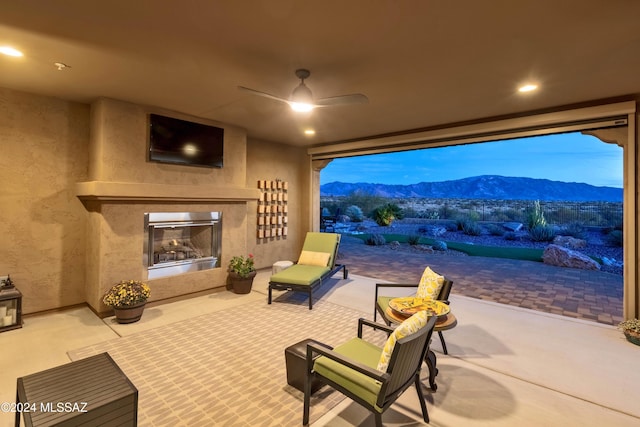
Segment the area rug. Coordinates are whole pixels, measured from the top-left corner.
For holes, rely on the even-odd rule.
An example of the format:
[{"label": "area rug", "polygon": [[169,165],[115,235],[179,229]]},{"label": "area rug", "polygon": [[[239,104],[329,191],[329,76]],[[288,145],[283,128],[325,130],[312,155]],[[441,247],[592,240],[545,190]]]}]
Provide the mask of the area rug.
[{"label": "area rug", "polygon": [[[367,314],[320,300],[309,311],[304,302],[282,302],[269,305],[256,302],[200,316],[69,352],[70,359],[76,360],[107,351],[139,390],[139,411],[138,420],[140,426],[174,426],[178,425],[201,426],[297,426],[301,424],[303,406],[302,393],[287,384],[284,348],[309,337],[331,345],[337,345],[356,335],[358,318]],[[312,423],[344,399],[343,395],[324,386],[313,396],[311,410]],[[381,344],[384,340],[384,335],[371,332],[366,338]]]}]

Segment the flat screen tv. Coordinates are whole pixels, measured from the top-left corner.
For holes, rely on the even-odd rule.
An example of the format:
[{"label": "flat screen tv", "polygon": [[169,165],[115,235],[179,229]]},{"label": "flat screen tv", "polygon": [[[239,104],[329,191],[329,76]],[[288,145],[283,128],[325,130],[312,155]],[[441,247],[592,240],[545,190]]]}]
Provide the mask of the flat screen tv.
[{"label": "flat screen tv", "polygon": [[224,129],[216,127],[158,115],[150,113],[149,118],[150,131],[149,160],[157,162],[219,168],[223,168]]}]

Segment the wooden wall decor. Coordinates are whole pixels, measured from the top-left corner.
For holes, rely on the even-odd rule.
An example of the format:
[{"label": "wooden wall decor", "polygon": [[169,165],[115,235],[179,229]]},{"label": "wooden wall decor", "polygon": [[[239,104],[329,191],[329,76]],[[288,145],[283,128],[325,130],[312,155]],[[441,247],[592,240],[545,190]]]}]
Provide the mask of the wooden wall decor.
[{"label": "wooden wall decor", "polygon": [[261,239],[265,242],[269,242],[275,238],[283,238],[287,236],[288,218],[288,210],[287,206],[288,198],[288,182],[277,179],[275,180],[258,180],[257,186],[261,191],[261,196],[258,202],[257,211],[257,238]]}]

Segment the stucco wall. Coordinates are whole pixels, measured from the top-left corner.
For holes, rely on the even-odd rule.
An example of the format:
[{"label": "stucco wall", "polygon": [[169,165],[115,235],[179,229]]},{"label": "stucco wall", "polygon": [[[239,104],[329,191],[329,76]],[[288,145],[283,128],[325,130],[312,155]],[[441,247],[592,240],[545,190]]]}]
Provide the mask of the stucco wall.
[{"label": "stucco wall", "polygon": [[[186,115],[109,99],[98,100],[92,106],[0,88],[0,137],[4,162],[0,174],[0,210],[3,215],[0,227],[4,241],[0,259],[0,275],[10,274],[23,295],[23,309],[25,314],[87,302],[97,311],[104,312],[105,307],[100,304],[101,295],[111,284],[121,279],[144,279],[145,272],[142,265],[143,213],[151,211],[223,211],[222,257],[220,268],[148,281],[152,288],[152,301],[213,288],[225,289],[226,281],[226,266],[232,255],[255,252],[258,268],[265,267],[280,259],[295,259],[308,226],[308,196],[307,157],[304,150],[262,141],[247,143],[244,129]],[[147,162],[147,116],[150,112],[225,127],[225,163],[222,169],[203,168]],[[228,200],[226,196],[244,188],[257,190],[257,180],[277,178],[290,181],[289,205],[290,231],[288,238],[264,244],[257,241],[255,231],[257,202],[247,195],[247,200]],[[133,190],[127,186],[127,197],[139,190],[143,198],[145,185],[162,195],[162,200],[111,200],[78,196],[77,184],[82,182],[135,183]],[[194,192],[193,200],[181,200],[177,205],[166,200],[174,190],[179,198]]]},{"label": "stucco wall", "polygon": [[288,235],[284,237],[274,237],[266,239],[258,239],[256,234],[257,216],[257,201],[250,202],[248,212],[248,231],[247,238],[249,250],[256,257],[256,264],[258,268],[268,267],[278,260],[286,260],[297,261],[306,232],[310,230],[309,202],[310,198],[310,178],[309,169],[310,161],[305,148],[295,147],[253,139],[249,139],[247,153],[247,186],[257,187],[257,180],[274,180],[279,179],[288,182]]},{"label": "stucco wall", "polygon": [[0,88],[0,141],[2,164],[0,171],[0,234],[1,238],[0,275],[10,274],[16,286],[23,294],[23,312],[28,313],[81,303],[85,300],[85,234],[87,217],[85,208],[75,195],[74,184],[87,179],[89,124],[90,109],[87,105]]}]

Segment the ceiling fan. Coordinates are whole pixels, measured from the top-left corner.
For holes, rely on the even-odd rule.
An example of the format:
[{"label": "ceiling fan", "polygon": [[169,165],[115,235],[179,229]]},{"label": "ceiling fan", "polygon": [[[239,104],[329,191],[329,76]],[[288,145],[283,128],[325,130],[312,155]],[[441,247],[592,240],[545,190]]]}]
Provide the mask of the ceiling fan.
[{"label": "ceiling fan", "polygon": [[306,86],[304,80],[310,77],[310,71],[306,69],[299,69],[295,71],[295,76],[301,80],[300,84],[294,89],[288,99],[280,97],[242,86],[238,86],[239,89],[253,94],[286,103],[295,111],[302,112],[306,112],[310,111],[314,108],[332,106],[354,104],[363,104],[368,103],[368,98],[362,94],[350,94],[318,99],[314,100],[311,90]]}]

